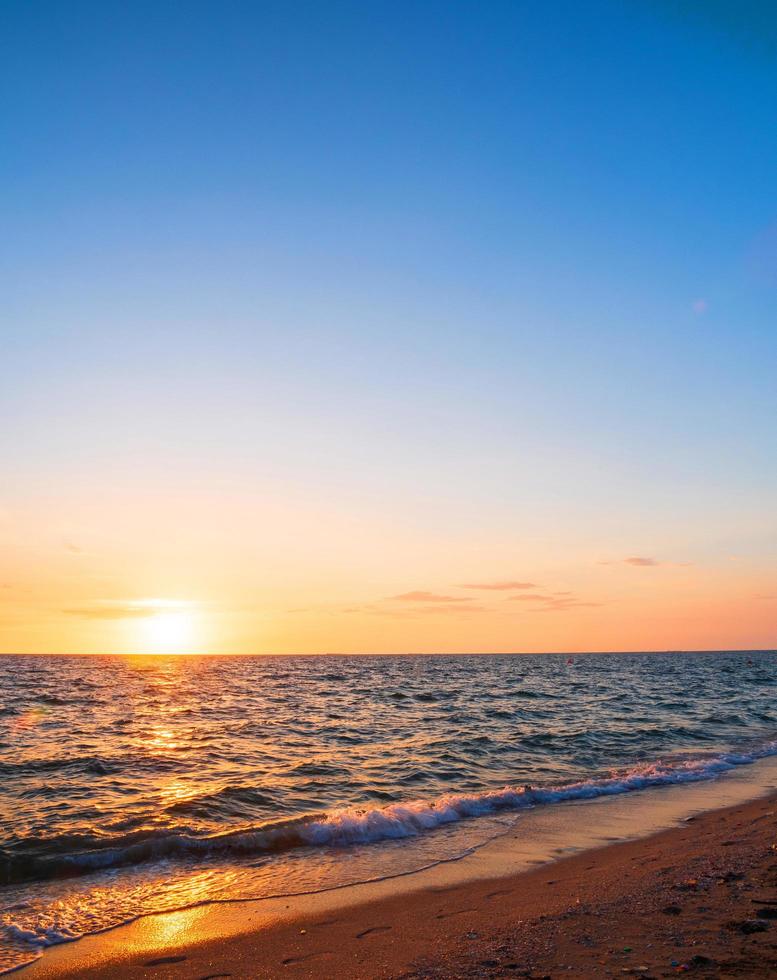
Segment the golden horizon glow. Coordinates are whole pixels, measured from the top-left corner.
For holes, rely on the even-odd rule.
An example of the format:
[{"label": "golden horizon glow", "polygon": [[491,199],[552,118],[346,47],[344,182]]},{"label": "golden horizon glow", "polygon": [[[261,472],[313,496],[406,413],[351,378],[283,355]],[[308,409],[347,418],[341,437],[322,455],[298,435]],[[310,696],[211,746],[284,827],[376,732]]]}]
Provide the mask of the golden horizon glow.
[{"label": "golden horizon glow", "polygon": [[705,546],[703,525],[689,522],[657,544],[610,526],[605,510],[591,527],[579,522],[557,523],[553,537],[533,538],[532,517],[520,514],[510,534],[504,514],[487,515],[480,524],[456,523],[449,513],[422,527],[402,526],[342,508],[321,520],[318,509],[300,500],[266,499],[261,508],[250,493],[190,498],[137,489],[130,498],[95,494],[65,499],[72,519],[68,525],[41,522],[42,502],[33,501],[0,521],[5,546],[0,553],[0,651],[5,653],[159,655],[207,654],[504,653],[774,648],[777,594],[770,560],[753,546],[737,554]]}]

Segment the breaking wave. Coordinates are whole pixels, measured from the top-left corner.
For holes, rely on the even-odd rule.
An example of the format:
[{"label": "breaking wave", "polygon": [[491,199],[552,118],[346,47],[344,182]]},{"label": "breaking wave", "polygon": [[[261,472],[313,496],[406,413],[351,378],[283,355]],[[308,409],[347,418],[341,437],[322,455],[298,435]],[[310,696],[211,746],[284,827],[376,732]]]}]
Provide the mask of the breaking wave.
[{"label": "breaking wave", "polygon": [[[509,786],[497,790],[468,794],[449,793],[432,800],[418,800],[373,807],[346,808],[280,820],[217,835],[198,836],[187,829],[138,832],[113,838],[70,835],[57,839],[20,842],[22,853],[0,852],[0,866],[5,884],[74,876],[111,868],[124,867],[154,860],[212,856],[237,857],[275,853],[303,847],[343,847],[418,836],[457,821],[537,806],[616,795],[659,786],[702,781],[777,753],[777,739],[743,751],[722,753],[718,755],[644,763],[611,775],[547,787]],[[46,854],[32,854],[28,851],[45,847]]]}]

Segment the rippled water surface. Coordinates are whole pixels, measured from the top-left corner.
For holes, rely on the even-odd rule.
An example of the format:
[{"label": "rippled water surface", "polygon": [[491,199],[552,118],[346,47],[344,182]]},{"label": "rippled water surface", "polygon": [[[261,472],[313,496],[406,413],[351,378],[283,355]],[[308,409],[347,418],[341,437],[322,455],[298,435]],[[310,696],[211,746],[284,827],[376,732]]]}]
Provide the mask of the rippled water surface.
[{"label": "rippled water surface", "polygon": [[127,920],[143,912],[179,907],[203,900],[301,892],[405,871],[456,856],[497,834],[524,807],[674,782],[703,779],[775,751],[777,653],[722,653],[558,656],[214,658],[174,657],[0,657],[0,969],[29,960],[45,945]]}]

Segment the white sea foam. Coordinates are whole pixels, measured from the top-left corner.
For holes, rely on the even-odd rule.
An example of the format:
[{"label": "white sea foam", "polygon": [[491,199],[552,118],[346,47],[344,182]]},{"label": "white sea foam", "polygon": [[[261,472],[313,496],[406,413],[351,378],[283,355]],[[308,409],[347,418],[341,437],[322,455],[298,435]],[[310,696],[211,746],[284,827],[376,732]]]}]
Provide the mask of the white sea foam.
[{"label": "white sea foam", "polygon": [[301,825],[297,831],[301,843],[313,845],[347,845],[414,836],[455,821],[491,814],[501,811],[623,794],[652,787],[701,781],[713,778],[738,766],[746,765],[765,757],[777,754],[777,741],[772,741],[746,752],[728,752],[712,758],[663,761],[640,764],[621,773],[547,788],[537,788],[529,786],[511,787],[475,794],[448,794],[431,801],[414,801],[368,810],[353,808],[329,812],[326,818]]}]

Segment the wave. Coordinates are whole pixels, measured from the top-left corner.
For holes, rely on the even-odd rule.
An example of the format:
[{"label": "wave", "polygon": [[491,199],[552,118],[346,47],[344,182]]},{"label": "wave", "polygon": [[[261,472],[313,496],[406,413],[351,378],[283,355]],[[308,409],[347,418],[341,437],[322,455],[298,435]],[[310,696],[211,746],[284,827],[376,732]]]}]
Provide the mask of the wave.
[{"label": "wave", "polygon": [[[467,794],[447,794],[432,800],[417,800],[377,807],[352,807],[279,820],[218,835],[199,836],[187,827],[136,832],[112,838],[72,835],[47,840],[35,839],[15,843],[14,852],[0,850],[0,877],[6,884],[73,876],[155,860],[211,856],[262,856],[303,847],[342,847],[418,836],[456,821],[544,805],[622,794],[654,787],[708,780],[734,768],[777,754],[777,739],[746,751],[723,753],[717,756],[645,763],[607,776],[546,787],[508,786],[498,790]],[[44,854],[25,853],[25,844],[46,849]]]},{"label": "wave", "polygon": [[39,774],[71,769],[80,770],[94,774],[107,774],[113,771],[117,764],[96,756],[76,757],[30,759],[23,762],[0,762],[0,775],[11,777],[33,776]]}]

